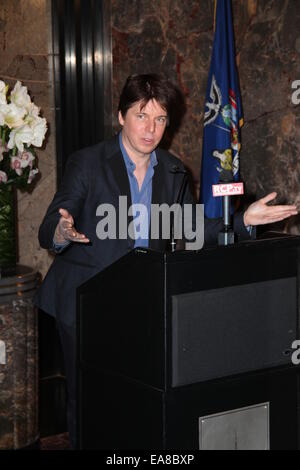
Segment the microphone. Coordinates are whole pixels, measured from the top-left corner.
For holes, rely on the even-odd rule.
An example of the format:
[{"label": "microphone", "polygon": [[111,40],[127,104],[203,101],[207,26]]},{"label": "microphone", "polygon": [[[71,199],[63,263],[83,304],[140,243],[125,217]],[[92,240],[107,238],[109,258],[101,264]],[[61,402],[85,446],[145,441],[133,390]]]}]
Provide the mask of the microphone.
[{"label": "microphone", "polygon": [[[170,172],[174,174],[179,174],[177,173],[183,174],[182,182],[181,183],[177,196],[175,203],[178,204],[182,205],[182,200],[184,192],[184,190],[187,180],[186,181],[187,172],[185,169],[180,167],[174,164],[170,170]],[[170,232],[171,230],[170,236],[171,234],[170,241],[170,246],[171,252],[175,252],[176,250],[176,242],[174,234],[174,228],[175,222],[174,217],[175,215],[173,211],[171,214],[171,225]]]},{"label": "microphone", "polygon": [[219,232],[218,237],[218,245],[225,246],[234,244],[234,239],[235,235],[232,229],[231,225],[231,221],[230,206],[231,196],[237,195],[241,195],[244,193],[243,188],[243,183],[235,183],[233,180],[233,176],[231,171],[223,171],[220,175],[220,184],[216,185],[213,185],[213,197],[223,197],[223,226],[224,224],[223,230]]}]

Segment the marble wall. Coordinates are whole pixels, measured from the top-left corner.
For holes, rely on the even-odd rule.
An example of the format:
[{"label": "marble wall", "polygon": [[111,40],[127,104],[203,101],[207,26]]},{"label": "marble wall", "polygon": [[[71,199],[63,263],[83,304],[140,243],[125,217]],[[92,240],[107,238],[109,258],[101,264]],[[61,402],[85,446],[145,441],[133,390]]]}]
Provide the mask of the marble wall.
[{"label": "marble wall", "polygon": [[[259,197],[272,190],[278,191],[278,201],[290,202],[297,201],[300,209],[299,181],[300,177],[300,117],[299,106],[293,105],[291,100],[292,90],[291,85],[294,80],[300,80],[300,2],[293,0],[232,0],[236,40],[236,49],[239,71],[245,123],[242,133],[241,174],[250,196]],[[112,0],[113,90],[113,104],[114,116],[117,114],[118,96],[126,77],[132,73],[159,71],[163,72],[180,85],[186,97],[187,110],[181,129],[172,142],[171,150],[181,158],[193,173],[196,188],[199,190],[204,102],[212,45],[214,0]],[[297,232],[297,220],[289,221],[288,230]],[[118,128],[116,118],[114,118],[114,129]]]},{"label": "marble wall", "polygon": [[19,262],[35,268],[44,275],[52,259],[51,255],[39,247],[37,236],[39,226],[56,189],[55,121],[52,79],[51,4],[50,0],[0,0],[0,78],[6,82],[12,85],[18,80],[28,87],[31,96],[34,100],[35,104],[41,107],[42,114],[48,121],[49,129],[46,143],[42,149],[38,149],[38,164],[41,174],[31,193],[18,191],[18,226]]},{"label": "marble wall", "polygon": [[118,128],[116,119],[119,94],[127,76],[133,73],[156,72],[163,72],[171,79],[179,84],[186,98],[187,108],[180,130],[175,136],[172,143],[171,149],[174,154],[180,156],[193,173],[196,185],[199,185],[199,181],[201,157],[202,125],[206,84],[212,45],[213,13],[214,5],[211,0],[160,0],[152,2],[148,0],[133,1],[127,0],[113,0],[112,4],[113,98],[114,129]]}]

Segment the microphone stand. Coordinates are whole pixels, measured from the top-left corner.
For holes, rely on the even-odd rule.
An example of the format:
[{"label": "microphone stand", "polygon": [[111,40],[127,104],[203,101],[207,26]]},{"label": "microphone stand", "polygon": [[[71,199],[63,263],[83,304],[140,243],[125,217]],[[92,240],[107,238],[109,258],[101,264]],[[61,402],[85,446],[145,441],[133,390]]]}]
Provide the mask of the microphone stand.
[{"label": "microphone stand", "polygon": [[[235,236],[233,229],[232,231],[231,218],[231,197],[227,195],[223,197],[223,202],[222,200],[223,210],[223,226],[224,224],[223,230],[220,231],[218,235],[218,245],[223,246],[234,244],[234,240]],[[224,176],[220,179],[220,183],[229,183],[233,182],[232,177]]]}]

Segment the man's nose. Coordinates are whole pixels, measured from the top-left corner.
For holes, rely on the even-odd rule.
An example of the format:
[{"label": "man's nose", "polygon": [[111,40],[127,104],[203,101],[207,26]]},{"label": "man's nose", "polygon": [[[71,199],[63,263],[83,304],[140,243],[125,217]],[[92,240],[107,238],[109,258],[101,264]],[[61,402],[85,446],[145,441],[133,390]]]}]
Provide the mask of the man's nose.
[{"label": "man's nose", "polygon": [[153,120],[149,119],[147,123],[147,129],[149,132],[153,133],[155,132],[156,124],[154,118]]}]

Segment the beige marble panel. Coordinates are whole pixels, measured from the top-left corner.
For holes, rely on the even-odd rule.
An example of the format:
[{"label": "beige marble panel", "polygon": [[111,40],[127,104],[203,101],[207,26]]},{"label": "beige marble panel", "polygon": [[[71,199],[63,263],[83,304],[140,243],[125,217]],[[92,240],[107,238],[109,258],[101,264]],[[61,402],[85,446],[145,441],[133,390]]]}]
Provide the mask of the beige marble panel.
[{"label": "beige marble panel", "polygon": [[35,104],[41,108],[42,115],[47,119],[49,129],[46,142],[41,149],[37,151],[40,174],[37,180],[29,192],[18,191],[18,234],[19,262],[37,269],[44,276],[52,260],[52,256],[47,251],[40,248],[37,237],[39,226],[56,189],[56,160],[55,137],[55,124],[52,55],[51,24],[51,0],[0,0],[0,78],[13,85],[18,79],[28,87],[31,96],[34,100]]}]

